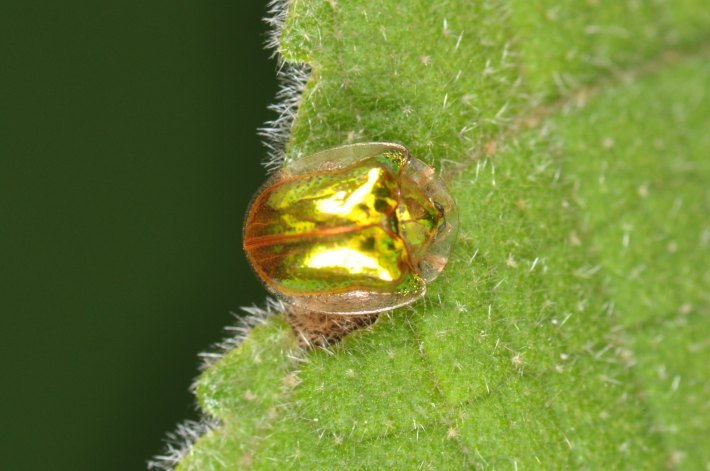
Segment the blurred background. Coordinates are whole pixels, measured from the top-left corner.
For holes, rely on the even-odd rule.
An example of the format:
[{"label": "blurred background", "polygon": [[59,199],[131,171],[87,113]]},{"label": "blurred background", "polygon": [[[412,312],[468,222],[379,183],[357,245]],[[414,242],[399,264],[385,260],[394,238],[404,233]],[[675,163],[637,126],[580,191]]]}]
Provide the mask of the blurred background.
[{"label": "blurred background", "polygon": [[264,292],[249,269],[241,249],[241,228],[246,204],[265,178],[260,163],[266,153],[255,130],[274,114],[266,110],[276,93],[275,62],[263,48],[267,28],[261,20],[266,14],[265,1],[124,1],[116,2],[8,0],[0,4],[0,347],[2,356],[0,453],[2,470],[145,470],[148,458],[162,450],[164,437],[181,421],[198,417],[189,387],[198,372],[199,354],[224,337],[240,306],[263,302]]}]

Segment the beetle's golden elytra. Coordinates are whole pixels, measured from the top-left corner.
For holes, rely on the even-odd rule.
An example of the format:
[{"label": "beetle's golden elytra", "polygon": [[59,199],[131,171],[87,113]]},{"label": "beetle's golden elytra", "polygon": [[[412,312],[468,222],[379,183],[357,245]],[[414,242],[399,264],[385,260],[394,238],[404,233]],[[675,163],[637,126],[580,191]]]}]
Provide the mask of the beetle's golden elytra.
[{"label": "beetle's golden elytra", "polygon": [[409,304],[424,295],[428,283],[434,280],[445,267],[456,234],[458,219],[455,205],[444,184],[431,167],[411,156],[404,146],[388,143],[364,143],[338,147],[290,162],[265,184],[253,200],[247,212],[243,240],[248,259],[268,290],[293,308],[316,312],[338,314],[365,314],[385,311]]}]

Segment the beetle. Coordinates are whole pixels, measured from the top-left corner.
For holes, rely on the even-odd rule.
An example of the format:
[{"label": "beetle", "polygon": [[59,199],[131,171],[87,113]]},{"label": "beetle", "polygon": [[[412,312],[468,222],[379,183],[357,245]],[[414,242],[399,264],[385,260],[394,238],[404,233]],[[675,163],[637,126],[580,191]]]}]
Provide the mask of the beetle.
[{"label": "beetle", "polygon": [[250,264],[267,289],[291,308],[329,314],[368,314],[382,312],[410,304],[424,295],[428,284],[437,278],[446,265],[457,232],[458,216],[455,204],[444,183],[433,168],[412,156],[404,146],[391,143],[376,142],[346,145],[326,150],[289,162],[266,182],[253,199],[247,211],[243,235],[243,245]]}]

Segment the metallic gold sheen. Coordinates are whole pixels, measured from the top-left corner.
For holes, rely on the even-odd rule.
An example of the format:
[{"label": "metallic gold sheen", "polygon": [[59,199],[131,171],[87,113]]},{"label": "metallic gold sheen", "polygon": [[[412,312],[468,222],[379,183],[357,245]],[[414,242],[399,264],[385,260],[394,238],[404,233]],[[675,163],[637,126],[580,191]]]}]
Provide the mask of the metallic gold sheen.
[{"label": "metallic gold sheen", "polygon": [[[345,314],[377,312],[413,302],[425,292],[427,282],[433,280],[443,268],[455,236],[456,214],[450,197],[432,169],[409,155],[403,147],[392,144],[363,144],[332,149],[300,160],[298,165],[287,166],[270,180],[252,202],[247,215],[244,233],[244,247],[255,270],[268,289],[288,303],[326,312]],[[443,252],[438,246],[447,238]]]}]

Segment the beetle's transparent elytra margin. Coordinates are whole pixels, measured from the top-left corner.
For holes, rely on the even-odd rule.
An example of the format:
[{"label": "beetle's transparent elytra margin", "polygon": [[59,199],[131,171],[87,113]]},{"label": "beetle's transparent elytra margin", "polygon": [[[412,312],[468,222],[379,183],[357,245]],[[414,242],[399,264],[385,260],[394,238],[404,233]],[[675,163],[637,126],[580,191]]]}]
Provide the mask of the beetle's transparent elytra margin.
[{"label": "beetle's transparent elytra margin", "polygon": [[411,156],[404,146],[387,143],[365,143],[342,146],[319,152],[288,164],[265,183],[248,208],[244,231],[244,248],[255,271],[269,291],[294,308],[333,314],[364,314],[382,312],[409,304],[425,294],[427,284],[435,279],[444,268],[456,236],[458,218],[455,205],[444,184],[432,167]]}]

